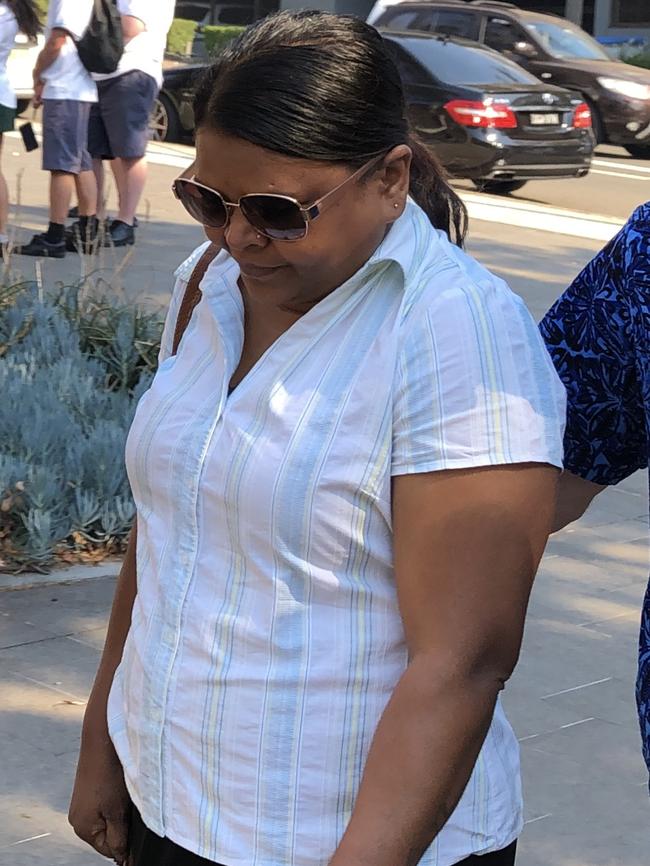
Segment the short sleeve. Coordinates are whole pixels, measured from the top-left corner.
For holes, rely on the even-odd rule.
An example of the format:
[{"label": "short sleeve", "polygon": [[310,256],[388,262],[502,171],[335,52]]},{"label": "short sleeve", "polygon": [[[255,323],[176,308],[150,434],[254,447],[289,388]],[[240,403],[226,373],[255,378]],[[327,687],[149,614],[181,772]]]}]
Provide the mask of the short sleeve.
[{"label": "short sleeve", "polygon": [[65,30],[75,39],[81,39],[90,22],[93,10],[93,0],[59,0],[54,3],[48,19],[49,28],[59,28]]},{"label": "short sleeve", "polygon": [[165,320],[158,358],[159,366],[172,355],[174,334],[181,304],[193,269],[211,242],[207,241],[194,250],[191,255],[174,271],[175,282]]},{"label": "short sleeve", "polygon": [[[634,219],[588,265],[546,315],[541,324],[541,332],[568,394],[567,423],[565,439],[565,467],[572,472],[597,484],[614,485],[648,463],[648,447],[643,395],[638,368],[634,334],[635,312],[641,313],[641,289],[638,285],[636,265],[640,260],[633,249],[642,241],[642,235],[634,226],[639,222]],[[648,221],[643,257],[646,275],[650,250],[650,221]]]},{"label": "short sleeve", "polygon": [[562,465],[562,438],[565,409],[564,391],[535,325],[523,302],[501,281],[487,273],[484,281],[476,283],[460,270],[453,285],[443,290],[433,286],[433,299],[414,306],[401,336],[394,393],[392,474],[397,475],[431,471],[527,462]]}]

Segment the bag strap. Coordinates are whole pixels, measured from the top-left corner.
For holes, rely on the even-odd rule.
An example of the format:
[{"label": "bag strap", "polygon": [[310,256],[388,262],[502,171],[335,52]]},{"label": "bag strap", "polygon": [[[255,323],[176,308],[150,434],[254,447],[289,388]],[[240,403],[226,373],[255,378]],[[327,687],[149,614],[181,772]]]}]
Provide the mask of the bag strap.
[{"label": "bag strap", "polygon": [[179,308],[174,334],[172,349],[172,355],[176,354],[181,340],[192,316],[194,309],[199,302],[202,296],[200,284],[209,266],[220,250],[220,247],[214,244],[210,244],[199,259],[192,272]]}]

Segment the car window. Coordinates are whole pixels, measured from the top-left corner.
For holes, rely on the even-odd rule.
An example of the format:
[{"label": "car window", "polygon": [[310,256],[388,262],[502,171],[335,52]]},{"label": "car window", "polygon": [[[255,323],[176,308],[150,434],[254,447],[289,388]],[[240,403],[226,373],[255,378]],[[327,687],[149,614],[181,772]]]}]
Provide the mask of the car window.
[{"label": "car window", "polygon": [[551,56],[559,59],[576,58],[580,59],[611,60],[604,49],[590,36],[580,28],[566,20],[555,21],[541,19],[536,21],[530,20],[525,22],[526,29],[535,35]]},{"label": "car window", "polygon": [[504,51],[513,50],[517,42],[527,41],[527,37],[525,31],[515,22],[500,17],[490,16],[487,22],[484,40],[486,45],[498,51]]},{"label": "car window", "polygon": [[412,37],[400,38],[400,45],[405,49],[440,81],[449,84],[474,84],[478,85],[497,84],[539,84],[539,80],[518,65],[497,53],[479,46],[460,45],[451,41]]},{"label": "car window", "polygon": [[443,35],[461,37],[477,41],[479,34],[479,16],[470,12],[441,9],[431,13],[427,18],[426,30]]},{"label": "car window", "polygon": [[398,44],[387,37],[384,41],[397,66],[403,83],[409,85],[414,85],[431,84],[430,76],[426,69]]},{"label": "car window", "polygon": [[380,24],[383,26],[388,26],[392,29],[399,30],[418,29],[418,19],[422,17],[420,10],[415,9],[407,10],[400,10],[397,8],[392,10],[381,19]]},{"label": "car window", "polygon": [[176,4],[176,16],[180,18],[201,22],[208,18],[209,8],[209,3],[185,3],[181,2]]}]

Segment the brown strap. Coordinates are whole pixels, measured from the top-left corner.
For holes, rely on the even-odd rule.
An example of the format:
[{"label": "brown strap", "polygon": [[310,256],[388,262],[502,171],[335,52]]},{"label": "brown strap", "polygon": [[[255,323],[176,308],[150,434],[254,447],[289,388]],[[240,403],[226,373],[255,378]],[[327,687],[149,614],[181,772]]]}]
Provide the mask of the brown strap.
[{"label": "brown strap", "polygon": [[175,329],[171,354],[175,356],[183,335],[188,325],[195,307],[199,303],[201,296],[200,284],[209,266],[221,248],[214,244],[210,244],[200,258],[192,272],[179,308]]}]

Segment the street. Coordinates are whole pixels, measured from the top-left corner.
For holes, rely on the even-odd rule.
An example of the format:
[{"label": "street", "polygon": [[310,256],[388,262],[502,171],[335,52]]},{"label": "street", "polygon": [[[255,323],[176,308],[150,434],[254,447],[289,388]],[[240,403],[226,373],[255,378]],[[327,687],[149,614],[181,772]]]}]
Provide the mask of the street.
[{"label": "street", "polygon": [[[634,702],[634,680],[639,612],[648,574],[648,505],[646,476],[638,474],[601,496],[584,519],[551,539],[535,588],[520,665],[503,698],[522,749],[527,825],[521,840],[518,866],[647,866],[650,847],[647,776],[641,755]],[[100,654],[114,584],[115,566],[110,564],[71,577],[69,585],[50,585],[39,576],[0,576],[0,671],[3,792],[0,796],[0,866],[88,866],[106,862],[76,839],[65,821],[83,709]],[[635,161],[613,148],[600,148],[591,175],[583,180],[532,182],[510,198],[482,196],[465,183],[457,184],[483,219],[471,218],[468,249],[484,264],[506,279],[525,300],[537,320],[636,206],[650,197],[650,162]],[[191,161],[192,151],[186,146],[161,144],[150,147],[151,169],[135,248],[103,251],[95,261],[74,256],[43,262],[13,257],[15,275],[44,281],[75,280],[86,274],[103,288],[145,303],[166,304],[173,281],[172,271],[202,238],[202,233],[171,195],[170,182]],[[11,218],[21,241],[46,224],[47,176],[39,170],[39,153],[24,155],[19,138],[6,136],[3,158],[11,196],[19,189],[19,204]]]}]

